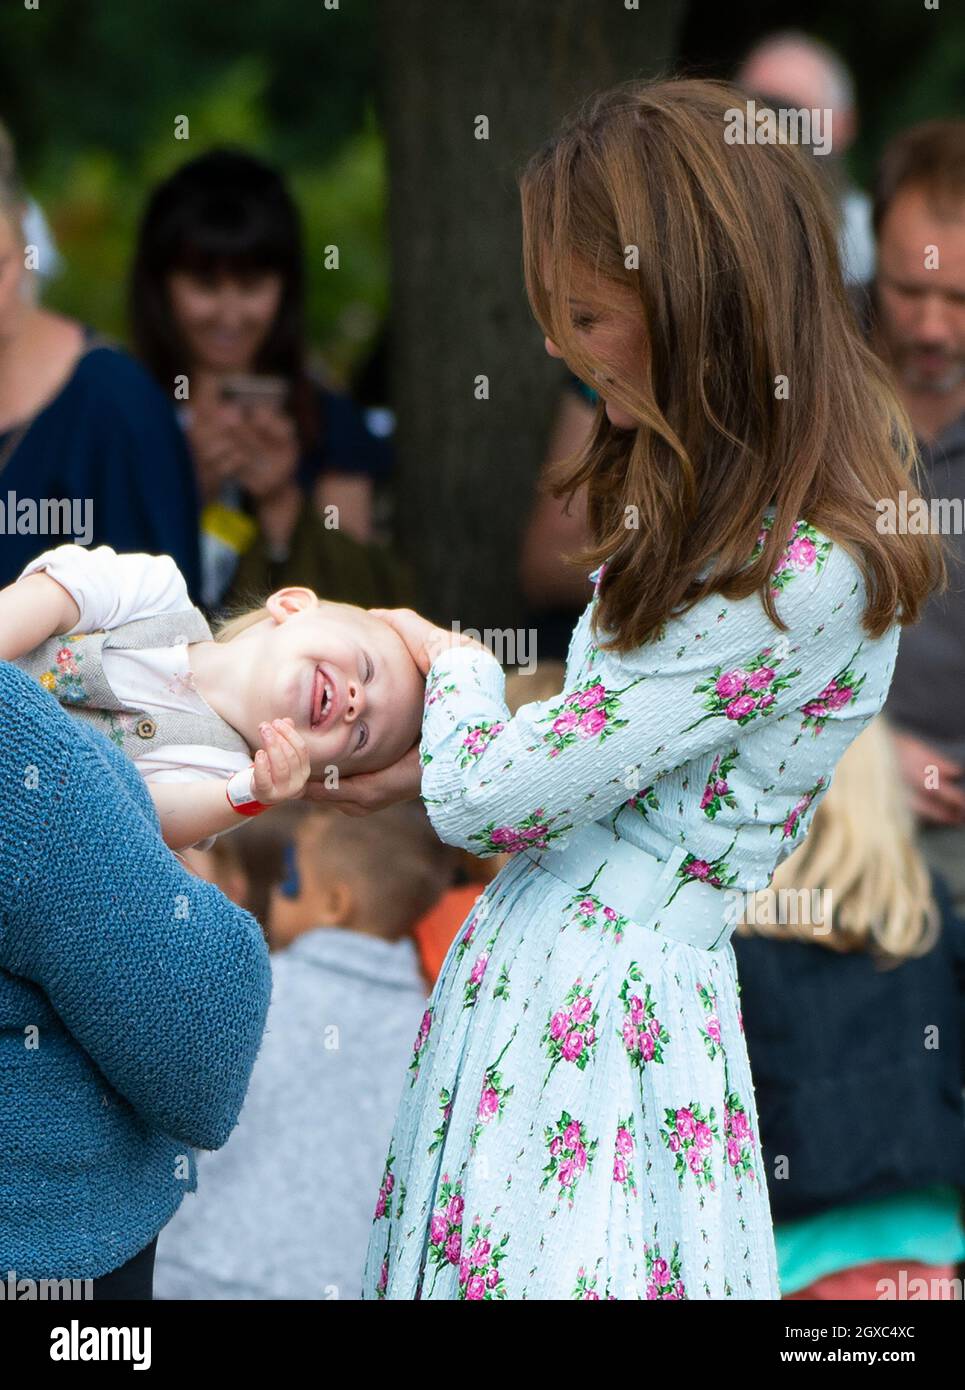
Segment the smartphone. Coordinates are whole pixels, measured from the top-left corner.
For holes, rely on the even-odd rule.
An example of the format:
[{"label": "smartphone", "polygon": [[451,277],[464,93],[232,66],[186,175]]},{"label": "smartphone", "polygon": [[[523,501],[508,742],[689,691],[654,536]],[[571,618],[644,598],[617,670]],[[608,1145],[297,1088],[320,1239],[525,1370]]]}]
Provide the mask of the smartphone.
[{"label": "smartphone", "polygon": [[220,383],[220,397],[222,401],[248,406],[266,404],[282,409],[286,406],[289,394],[289,382],[284,377],[253,375],[239,373],[223,376]]}]

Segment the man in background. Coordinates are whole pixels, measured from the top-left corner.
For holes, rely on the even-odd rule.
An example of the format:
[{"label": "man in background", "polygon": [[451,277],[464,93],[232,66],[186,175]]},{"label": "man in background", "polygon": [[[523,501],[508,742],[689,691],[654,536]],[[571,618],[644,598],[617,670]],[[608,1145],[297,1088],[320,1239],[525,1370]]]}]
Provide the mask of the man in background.
[{"label": "man in background", "polygon": [[949,589],[929,602],[920,623],[903,630],[892,688],[885,710],[895,729],[903,776],[923,831],[923,847],[931,864],[948,882],[960,913],[965,909],[965,539],[960,524],[965,505],[965,120],[927,122],[902,133],[887,147],[879,168],[874,199],[874,225],[878,246],[878,269],[862,310],[873,343],[893,370],[901,398],[914,427],[922,459],[920,486],[926,498],[949,500],[940,513],[952,521],[947,540]]},{"label": "man in background", "polygon": [[803,33],[788,31],[765,36],[746,56],[734,80],[750,95],[766,107],[814,110],[830,113],[831,150],[815,158],[821,173],[828,180],[839,214],[839,243],[845,280],[854,283],[865,283],[874,273],[874,244],[872,232],[870,199],[849,180],[844,159],[857,134],[857,113],[853,79],[847,66],[831,47]]}]

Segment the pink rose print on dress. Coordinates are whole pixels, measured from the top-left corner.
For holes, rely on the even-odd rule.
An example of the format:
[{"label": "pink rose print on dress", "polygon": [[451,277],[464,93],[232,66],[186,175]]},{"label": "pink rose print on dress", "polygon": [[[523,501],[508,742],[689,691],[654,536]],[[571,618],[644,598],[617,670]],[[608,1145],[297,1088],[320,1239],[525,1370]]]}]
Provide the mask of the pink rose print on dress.
[{"label": "pink rose print on dress", "polygon": [[822,732],[828,719],[852,703],[860,692],[866,680],[866,674],[856,677],[852,666],[862,648],[860,644],[846,667],[828,683],[818,696],[801,707],[801,712],[804,716],[801,728],[811,728],[815,737]]},{"label": "pink rose print on dress", "polygon": [[464,1007],[469,1008],[475,1004],[486,972],[492,950],[498,938],[498,930],[490,939],[485,948],[476,958],[464,987]]},{"label": "pink rose print on dress", "polygon": [[702,707],[709,712],[686,728],[683,732],[690,732],[708,719],[722,717],[733,721],[742,727],[758,717],[765,717],[773,712],[777,695],[789,687],[792,681],[800,675],[800,668],[781,675],[777,670],[783,659],[773,655],[775,649],[767,646],[743,667],[726,670],[720,666],[693,687],[693,693],[706,695]]},{"label": "pink rose print on dress", "polygon": [[425,1011],[420,1025],[420,1029],[415,1041],[413,1049],[413,1055],[408,1069],[411,1074],[410,1079],[410,1086],[414,1086],[419,1074],[421,1057],[427,1044],[432,1022],[433,1006],[429,1006]]},{"label": "pink rose print on dress", "polygon": [[714,1141],[719,1141],[715,1110],[712,1106],[708,1112],[697,1102],[676,1109],[665,1107],[665,1118],[660,1135],[673,1157],[679,1187],[691,1175],[699,1188],[717,1189],[713,1178],[712,1151]]},{"label": "pink rose print on dress", "polygon": [[482,1228],[479,1216],[475,1215],[465,1243],[464,1252],[459,1263],[459,1300],[471,1301],[505,1299],[507,1295],[505,1284],[499,1272],[499,1266],[505,1255],[510,1233],[505,1233],[497,1244],[493,1244],[491,1236],[491,1222]]},{"label": "pink rose print on dress", "polygon": [[569,921],[575,924],[582,932],[596,927],[600,932],[601,937],[611,937],[616,944],[622,940],[624,931],[629,924],[629,919],[604,903],[590,891],[606,864],[601,864],[587,884],[577,890],[576,894],[568,900],[563,909],[569,916]]},{"label": "pink rose print on dress", "polygon": [[625,1196],[638,1196],[632,1162],[636,1147],[634,1116],[631,1112],[625,1119],[619,1120],[615,1141],[612,1173],[613,1181],[623,1189]]},{"label": "pink rose print on dress", "polygon": [[629,798],[622,809],[632,809],[645,818],[647,817],[650,811],[660,811],[660,802],[652,784],[642,789]]},{"label": "pink rose print on dress", "polygon": [[[441,673],[433,671],[430,675],[426,685],[424,700],[424,709],[427,709],[438,701],[449,696],[458,696],[460,692],[457,683],[453,681],[445,681]],[[423,736],[419,746],[419,760],[420,766],[425,767],[432,761],[432,756],[429,752]]]},{"label": "pink rose print on dress", "polygon": [[670,1042],[669,1032],[656,1016],[651,984],[647,983],[640,989],[644,978],[636,961],[630,963],[619,993],[624,1012],[620,1033],[624,1049],[633,1068],[641,1073],[648,1064],[662,1064],[664,1060],[664,1049]]},{"label": "pink rose print on dress", "polygon": [[469,920],[464,930],[456,950],[456,961],[459,962],[472,945],[478,923],[475,913]]},{"label": "pink rose print on dress", "polygon": [[498,853],[516,854],[528,850],[544,850],[557,838],[574,827],[570,824],[553,827],[550,822],[560,817],[554,817],[544,820],[544,811],[540,806],[524,820],[513,826],[498,826],[494,820],[481,831],[472,834],[468,839],[480,842],[480,849],[476,852],[482,857]]},{"label": "pink rose print on dress", "polygon": [[562,1061],[573,1064],[580,1070],[585,1070],[597,1041],[597,1028],[599,1017],[590,994],[591,986],[584,985],[579,978],[568,992],[562,1006],[549,1016],[541,1040],[550,1058],[550,1065],[543,1083],[544,1088],[555,1067]]},{"label": "pink rose print on dress", "polygon": [[738,875],[737,871],[731,872],[727,859],[736,842],[736,836],[729,846],[717,859],[708,861],[688,852],[675,874],[676,883],[664,906],[669,906],[679,891],[689,883],[698,882],[706,883],[715,888],[731,888],[737,881]]},{"label": "pink rose print on dress", "polygon": [[442,1087],[439,1093],[439,1107],[441,1111],[441,1120],[440,1124],[433,1133],[433,1139],[426,1151],[431,1154],[444,1143],[452,1111],[452,1094],[448,1088]]},{"label": "pink rose print on dress", "polygon": [[462,1254],[462,1232],[464,1201],[461,1190],[461,1181],[451,1182],[448,1173],[444,1173],[438,1190],[429,1228],[428,1262],[433,1266],[432,1282],[429,1290],[430,1297],[440,1270],[448,1266],[459,1266]]},{"label": "pink rose print on dress", "polygon": [[458,765],[462,768],[466,768],[484,752],[489,743],[504,727],[503,723],[483,721],[479,724],[470,728],[462,742],[458,759]]},{"label": "pink rose print on dress", "polygon": [[[587,1301],[601,1301],[601,1294],[598,1290],[600,1260],[592,1277],[587,1274],[585,1266],[580,1266],[577,1272],[577,1276],[572,1295],[572,1300]],[[617,1301],[616,1296],[609,1292],[610,1281],[608,1275],[603,1291],[602,1298],[608,1301]]]},{"label": "pink rose print on dress", "polygon": [[706,1016],[705,1027],[699,1030],[702,1037],[710,1060],[714,1060],[718,1053],[723,1053],[716,995],[711,988],[698,982],[696,988],[703,1009]]},{"label": "pink rose print on dress", "polygon": [[438,672],[433,672],[427,681],[424,698],[424,707],[427,708],[443,697],[459,693],[457,684],[451,681],[444,684],[444,676]]},{"label": "pink rose print on dress", "polygon": [[494,1063],[485,1074],[477,1107],[477,1117],[470,1134],[470,1150],[475,1149],[485,1128],[494,1121],[502,1119],[506,1102],[512,1095],[515,1089],[513,1085],[506,1086],[500,1072]]},{"label": "pink rose print on dress", "polygon": [[548,1152],[548,1161],[544,1169],[544,1177],[540,1185],[541,1192],[555,1179],[557,1183],[557,1202],[561,1201],[565,1196],[571,1209],[574,1204],[576,1190],[583,1173],[591,1171],[598,1144],[597,1140],[588,1141],[584,1125],[571,1117],[567,1111],[563,1111],[555,1125],[546,1125],[545,1130],[545,1142]]},{"label": "pink rose print on dress", "polygon": [[470,1134],[470,1148],[474,1150],[485,1128],[494,1121],[502,1118],[506,1101],[513,1095],[514,1087],[505,1085],[499,1068],[501,1061],[514,1039],[519,1026],[518,1022],[495,1060],[486,1069],[477,1106],[476,1120]]},{"label": "pink rose print on dress", "polygon": [[[804,816],[814,799],[824,788],[827,780],[822,776],[794,805],[788,812],[781,827],[782,831],[782,841],[791,838],[796,838]],[[771,833],[778,827],[771,827]]]},{"label": "pink rose print on dress", "polygon": [[738,802],[730,788],[727,779],[735,766],[738,758],[738,749],[735,747],[726,754],[718,754],[714,760],[700,802],[700,808],[709,819],[713,820],[724,805],[735,810]]},{"label": "pink rose print on dress", "polygon": [[550,757],[555,758],[567,748],[582,741],[595,738],[600,744],[617,729],[625,727],[629,721],[617,716],[622,696],[643,678],[639,678],[618,691],[608,692],[602,683],[595,679],[565,696],[562,703],[551,708],[548,714],[539,722],[551,722],[552,728],[543,735],[543,740],[550,748]]},{"label": "pink rose print on dress", "polygon": [[[800,519],[788,534],[786,547],[770,580],[770,586],[773,592],[785,590],[795,576],[813,569],[816,574],[821,572],[832,549],[832,542],[822,537],[815,527],[806,521]],[[751,563],[761,554],[773,525],[773,518],[765,517],[751,557]]]},{"label": "pink rose print on dress", "polygon": [[681,1300],[687,1297],[681,1274],[681,1264],[679,1252],[679,1242],[675,1242],[669,1263],[661,1254],[660,1247],[658,1243],[651,1248],[645,1241],[644,1246],[647,1282],[645,1296],[647,1300]]},{"label": "pink rose print on dress", "polygon": [[754,1137],[748,1119],[746,1110],[736,1092],[729,1092],[725,1099],[724,1116],[724,1141],[728,1165],[739,1182],[745,1175],[756,1182],[756,1175],[752,1161],[753,1157]]},{"label": "pink rose print on dress", "polygon": [[[395,1157],[390,1146],[374,1212],[373,1223],[384,1218],[391,1218],[391,1197],[395,1184],[395,1178],[391,1170]],[[401,1215],[401,1204],[399,1213]]]}]

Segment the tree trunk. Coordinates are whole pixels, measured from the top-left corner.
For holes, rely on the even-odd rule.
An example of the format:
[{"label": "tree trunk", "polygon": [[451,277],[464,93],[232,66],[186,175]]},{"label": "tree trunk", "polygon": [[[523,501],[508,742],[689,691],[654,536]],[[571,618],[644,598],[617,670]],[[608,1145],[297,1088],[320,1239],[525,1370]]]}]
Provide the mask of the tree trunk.
[{"label": "tree trunk", "polygon": [[[392,393],[397,415],[396,540],[418,576],[423,612],[445,625],[457,619],[462,627],[514,627],[521,617],[516,558],[563,379],[559,363],[548,359],[527,302],[522,274],[518,169],[572,107],[595,90],[666,68],[683,6],[680,0],[640,0],[639,10],[609,0],[379,0],[383,117],[387,134],[392,262]],[[478,378],[488,380],[488,399],[477,399]],[[488,120],[488,139],[476,138],[480,116]]]}]

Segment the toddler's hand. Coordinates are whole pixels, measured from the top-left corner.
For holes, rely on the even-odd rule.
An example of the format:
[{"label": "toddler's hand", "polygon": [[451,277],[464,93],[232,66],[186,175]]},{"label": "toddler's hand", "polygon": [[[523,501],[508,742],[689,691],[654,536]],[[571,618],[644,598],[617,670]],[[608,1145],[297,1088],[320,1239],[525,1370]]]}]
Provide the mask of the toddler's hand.
[{"label": "toddler's hand", "polygon": [[252,790],[257,800],[268,806],[303,796],[311,771],[308,750],[292,719],[284,718],[261,724],[260,731],[265,745],[255,753]]}]

